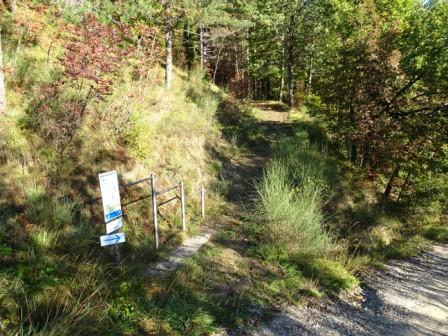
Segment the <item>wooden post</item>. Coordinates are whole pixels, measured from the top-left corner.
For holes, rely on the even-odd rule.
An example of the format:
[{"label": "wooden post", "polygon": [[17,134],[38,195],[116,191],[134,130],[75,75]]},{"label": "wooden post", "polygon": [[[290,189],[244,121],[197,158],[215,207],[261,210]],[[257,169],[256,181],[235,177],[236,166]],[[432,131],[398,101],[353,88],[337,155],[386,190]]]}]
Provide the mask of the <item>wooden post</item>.
[{"label": "wooden post", "polygon": [[180,184],[181,208],[182,231],[186,231],[186,223],[185,204],[185,197],[184,188],[184,184],[182,181]]},{"label": "wooden post", "polygon": [[119,245],[120,244],[116,244],[112,246],[112,254],[114,257],[117,264],[119,264],[121,261],[122,260],[121,255],[121,251]]},{"label": "wooden post", "polygon": [[201,217],[204,218],[205,218],[205,188],[203,187],[201,187]]},{"label": "wooden post", "polygon": [[155,247],[157,251],[159,248],[158,226],[157,219],[157,200],[156,181],[156,177],[153,173],[151,176],[152,200],[152,212],[154,228],[155,242]]}]

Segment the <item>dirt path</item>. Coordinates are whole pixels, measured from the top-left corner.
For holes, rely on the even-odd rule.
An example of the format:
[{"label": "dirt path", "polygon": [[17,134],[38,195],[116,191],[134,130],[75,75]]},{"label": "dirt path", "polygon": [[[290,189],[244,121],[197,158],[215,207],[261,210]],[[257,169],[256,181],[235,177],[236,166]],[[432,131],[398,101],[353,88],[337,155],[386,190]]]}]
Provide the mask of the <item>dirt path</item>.
[{"label": "dirt path", "polygon": [[[260,176],[270,156],[269,150],[269,146],[252,148],[252,151],[247,151],[228,164],[226,177],[230,180],[230,188],[228,196],[229,201],[233,204],[232,210],[235,214],[240,213],[244,213],[246,207],[254,193],[254,180]],[[184,263],[186,259],[196,254],[200,248],[206,244],[219,229],[215,227],[204,227],[198,235],[189,238],[171,252],[167,257],[160,261],[149,266],[146,272],[147,276],[165,276],[175,271]],[[280,132],[284,132],[290,126],[286,123],[288,116],[288,110],[283,104],[264,102],[260,102],[253,105],[256,112],[258,121],[258,125],[263,132],[268,142],[274,141]]]},{"label": "dirt path", "polygon": [[287,122],[289,108],[284,104],[272,102],[259,102],[251,104],[256,114],[257,126],[263,134],[266,143],[253,147],[249,150],[233,161],[231,167],[228,167],[228,176],[226,176],[230,181],[230,192],[228,196],[229,200],[239,206],[252,198],[254,190],[254,180],[260,177],[266,164],[270,157],[270,144],[278,138],[282,134],[287,134],[293,129],[291,124]]},{"label": "dirt path", "polygon": [[414,335],[435,336],[448,335],[448,245],[440,245],[418,257],[405,261],[393,261],[387,265],[385,270],[376,272],[367,278],[362,288],[362,294],[360,300],[344,300],[332,299],[322,300],[306,307],[290,307],[279,313],[275,314],[271,322],[266,322],[256,330],[251,332],[251,336],[334,335]]}]

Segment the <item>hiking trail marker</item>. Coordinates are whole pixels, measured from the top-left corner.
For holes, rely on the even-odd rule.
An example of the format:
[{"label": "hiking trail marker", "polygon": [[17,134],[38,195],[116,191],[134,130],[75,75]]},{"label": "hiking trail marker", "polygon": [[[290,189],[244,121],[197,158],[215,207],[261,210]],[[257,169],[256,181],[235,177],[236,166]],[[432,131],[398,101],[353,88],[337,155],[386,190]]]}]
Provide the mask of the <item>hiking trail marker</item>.
[{"label": "hiking trail marker", "polygon": [[[100,242],[101,246],[111,246],[110,250],[115,256],[119,264],[121,258],[120,247],[117,245],[126,241],[125,234],[121,229],[123,228],[123,215],[122,206],[125,207],[130,204],[149,198],[151,198],[152,211],[150,211],[153,220],[155,249],[159,249],[158,215],[162,216],[159,211],[160,207],[177,200],[180,201],[181,215],[182,231],[186,231],[186,200],[184,183],[182,182],[171,187],[159,190],[156,184],[156,176],[152,173],[150,177],[145,178],[119,186],[117,171],[114,170],[98,174],[101,194],[101,197],[96,198],[94,201],[102,200],[104,219],[106,226],[106,235],[100,236]],[[125,204],[121,204],[120,190],[121,190],[147,182],[151,181],[151,193],[136,199],[130,200],[125,199]],[[201,186],[201,217],[205,218],[205,188]],[[162,197],[159,202],[158,197]],[[173,196],[172,192],[176,192]],[[167,195],[171,192],[171,196]]]},{"label": "hiking trail marker", "polygon": [[[112,233],[123,227],[121,203],[117,172],[115,171],[110,171],[105,173],[99,174],[99,178],[102,202],[103,203],[104,219],[106,223],[106,231],[108,235],[100,236],[100,242],[102,247],[104,246],[115,245],[126,241],[124,232],[120,232]],[[117,245],[114,249],[118,263],[121,258]]]},{"label": "hiking trail marker", "polygon": [[102,246],[106,246],[113,245],[125,242],[125,236],[123,232],[119,232],[121,233],[116,233],[109,235],[100,236],[101,247]]},{"label": "hiking trail marker", "polygon": [[109,222],[114,219],[121,217],[122,214],[120,197],[118,181],[117,172],[115,171],[111,171],[105,173],[99,174],[99,178],[104,214],[105,222]]},{"label": "hiking trail marker", "polygon": [[123,227],[123,222],[121,217],[119,217],[107,223],[106,224],[106,233],[109,234]]}]

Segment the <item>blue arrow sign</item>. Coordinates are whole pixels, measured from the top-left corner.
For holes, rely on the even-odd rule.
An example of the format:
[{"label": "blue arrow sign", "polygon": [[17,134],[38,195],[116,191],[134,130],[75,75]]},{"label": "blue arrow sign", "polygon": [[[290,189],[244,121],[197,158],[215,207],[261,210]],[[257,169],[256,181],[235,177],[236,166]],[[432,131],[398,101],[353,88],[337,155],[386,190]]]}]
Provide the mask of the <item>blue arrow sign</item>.
[{"label": "blue arrow sign", "polygon": [[100,236],[100,240],[101,246],[107,246],[125,242],[125,234],[122,232],[118,233],[117,233],[109,235]]}]

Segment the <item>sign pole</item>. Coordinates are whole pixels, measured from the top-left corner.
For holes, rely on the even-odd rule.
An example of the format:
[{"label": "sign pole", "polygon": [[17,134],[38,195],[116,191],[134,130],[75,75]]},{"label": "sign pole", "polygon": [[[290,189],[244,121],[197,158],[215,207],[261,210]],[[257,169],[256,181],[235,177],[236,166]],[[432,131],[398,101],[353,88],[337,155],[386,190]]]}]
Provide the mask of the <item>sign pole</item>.
[{"label": "sign pole", "polygon": [[120,246],[117,244],[116,244],[112,246],[112,251],[114,256],[116,260],[116,262],[118,265],[121,261],[121,255]]},{"label": "sign pole", "polygon": [[119,189],[118,176],[116,171],[110,171],[99,174],[99,178],[102,202],[103,203],[104,219],[106,223],[106,229],[107,235],[100,236],[100,246],[111,246],[110,251],[112,255],[119,264],[121,260],[121,251],[119,246],[117,245],[126,241],[124,232],[115,232],[123,227],[121,203]]},{"label": "sign pole", "polygon": [[154,228],[155,242],[155,247],[157,251],[159,248],[158,224],[157,221],[157,201],[156,182],[156,178],[155,174],[152,174],[151,177],[152,198],[152,211]]},{"label": "sign pole", "polygon": [[180,184],[181,203],[181,211],[182,229],[184,231],[186,231],[186,223],[185,204],[185,197],[184,188],[184,184],[182,181]]}]

